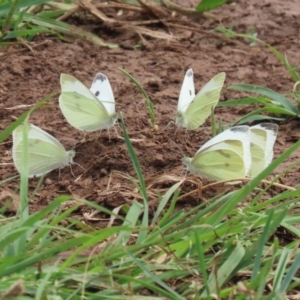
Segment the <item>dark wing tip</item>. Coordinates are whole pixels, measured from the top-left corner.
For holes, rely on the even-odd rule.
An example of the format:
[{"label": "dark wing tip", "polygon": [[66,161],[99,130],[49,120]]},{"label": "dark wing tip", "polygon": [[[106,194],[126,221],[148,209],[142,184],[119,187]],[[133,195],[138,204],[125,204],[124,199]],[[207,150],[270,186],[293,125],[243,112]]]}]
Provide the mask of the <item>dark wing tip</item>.
[{"label": "dark wing tip", "polygon": [[99,80],[103,82],[103,81],[107,80],[107,76],[106,75],[102,73],[98,73],[95,78],[94,81],[95,82]]}]

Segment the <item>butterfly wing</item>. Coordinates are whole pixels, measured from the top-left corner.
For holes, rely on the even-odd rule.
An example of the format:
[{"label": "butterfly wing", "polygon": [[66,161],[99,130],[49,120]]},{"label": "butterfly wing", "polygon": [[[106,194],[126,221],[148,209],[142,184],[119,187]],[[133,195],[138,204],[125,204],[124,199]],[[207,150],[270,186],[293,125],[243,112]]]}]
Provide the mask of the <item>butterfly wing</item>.
[{"label": "butterfly wing", "polygon": [[[74,151],[66,151],[59,141],[49,134],[38,127],[31,124],[29,124],[28,133],[28,177],[39,176],[43,175],[49,172],[54,169],[61,168],[71,163],[75,153]],[[23,142],[23,131],[24,125],[19,125],[13,132],[13,147],[12,151],[14,164],[19,172],[21,171],[22,162]]]},{"label": "butterfly wing", "polygon": [[115,100],[113,92],[109,81],[106,75],[102,73],[98,73],[94,79],[92,84],[90,90],[97,98],[103,105],[106,109],[109,115],[115,114]]},{"label": "butterfly wing", "polygon": [[256,176],[264,169],[270,164],[273,158],[273,147],[277,136],[278,130],[278,125],[273,123],[263,123],[250,127],[250,135],[251,143],[250,147],[252,159],[252,163],[250,173],[252,177]]},{"label": "butterfly wing", "polygon": [[219,100],[222,87],[223,87],[226,74],[222,72],[213,77],[198,93],[182,115],[182,123],[180,126],[187,128],[188,130],[192,130],[196,129],[205,122],[205,121],[217,104]]},{"label": "butterfly wing", "polygon": [[62,93],[59,98],[59,105],[63,114],[69,123],[74,127],[80,130],[91,131],[106,129],[110,128],[113,124],[110,116],[106,108],[88,88],[73,76],[65,74],[61,74],[60,80]]},{"label": "butterfly wing", "polygon": [[198,93],[195,98],[189,106],[185,112],[185,116],[187,120],[187,129],[192,130],[197,128],[205,122],[205,121],[217,104],[219,100],[221,91],[225,81],[226,73],[222,72],[213,77]]},{"label": "butterfly wing", "polygon": [[196,174],[205,176],[215,180],[224,180],[247,176],[251,165],[250,144],[250,134],[248,126],[236,126],[224,131],[210,140],[201,147],[193,158],[185,158],[184,162],[187,166],[189,171]]},{"label": "butterfly wing", "polygon": [[194,77],[193,69],[191,68],[187,70],[187,71],[184,78],[180,92],[178,102],[176,116],[175,120],[175,124],[180,127],[184,127],[185,129],[187,122],[185,118],[185,112],[188,107],[193,100],[195,96]]},{"label": "butterfly wing", "polygon": [[188,69],[185,75],[181,89],[179,96],[178,102],[177,111],[182,112],[186,111],[186,110],[188,106],[193,100],[195,96],[194,77],[193,69],[191,68],[189,69]]}]

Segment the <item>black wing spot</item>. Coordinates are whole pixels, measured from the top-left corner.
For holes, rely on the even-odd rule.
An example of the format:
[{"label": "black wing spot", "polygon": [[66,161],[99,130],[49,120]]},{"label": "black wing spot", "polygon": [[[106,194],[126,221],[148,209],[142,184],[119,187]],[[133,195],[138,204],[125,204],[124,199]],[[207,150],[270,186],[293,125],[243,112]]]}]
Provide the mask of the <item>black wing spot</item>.
[{"label": "black wing spot", "polygon": [[97,97],[100,95],[100,91],[96,91],[95,94],[96,98]]},{"label": "black wing spot", "polygon": [[190,97],[192,95],[192,91],[190,90],[189,89]]}]

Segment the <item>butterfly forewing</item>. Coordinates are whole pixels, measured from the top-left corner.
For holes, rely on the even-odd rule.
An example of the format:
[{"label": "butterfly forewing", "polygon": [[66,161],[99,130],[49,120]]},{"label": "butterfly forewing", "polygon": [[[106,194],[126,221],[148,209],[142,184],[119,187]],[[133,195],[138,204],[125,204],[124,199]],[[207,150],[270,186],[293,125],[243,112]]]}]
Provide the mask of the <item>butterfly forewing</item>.
[{"label": "butterfly forewing", "polygon": [[74,77],[70,75],[62,73],[60,77],[60,79],[61,89],[62,93],[67,92],[73,92],[75,91],[79,93],[84,97],[92,100],[96,102],[98,102],[98,100],[94,94],[80,81]]},{"label": "butterfly forewing", "polygon": [[183,83],[181,89],[178,101],[177,110],[177,112],[182,112],[186,111],[187,108],[190,103],[191,103],[195,96],[194,77],[193,69],[189,68],[191,69],[188,69],[185,75]]},{"label": "butterfly forewing", "polygon": [[199,97],[205,93],[209,91],[216,90],[220,93],[223,87],[225,81],[226,75],[226,73],[225,72],[221,72],[213,77],[198,93],[195,97]]},{"label": "butterfly forewing", "polygon": [[92,84],[90,90],[104,106],[106,109],[109,115],[114,114],[115,112],[115,100],[113,92],[109,81],[106,75],[102,73],[98,73],[94,79]]}]

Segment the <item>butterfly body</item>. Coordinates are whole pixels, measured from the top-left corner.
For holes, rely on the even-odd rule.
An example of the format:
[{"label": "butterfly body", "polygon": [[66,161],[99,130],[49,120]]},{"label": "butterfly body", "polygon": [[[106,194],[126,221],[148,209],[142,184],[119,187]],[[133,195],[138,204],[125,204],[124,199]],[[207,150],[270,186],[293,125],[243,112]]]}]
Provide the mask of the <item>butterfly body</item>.
[{"label": "butterfly body", "polygon": [[[55,169],[64,167],[73,163],[73,157],[76,155],[74,150],[66,151],[62,144],[55,138],[40,128],[32,124],[29,124],[28,131],[28,177],[41,176]],[[23,138],[24,125],[19,125],[13,132],[13,147],[12,151],[14,164],[19,172],[21,172],[22,166]]]}]

